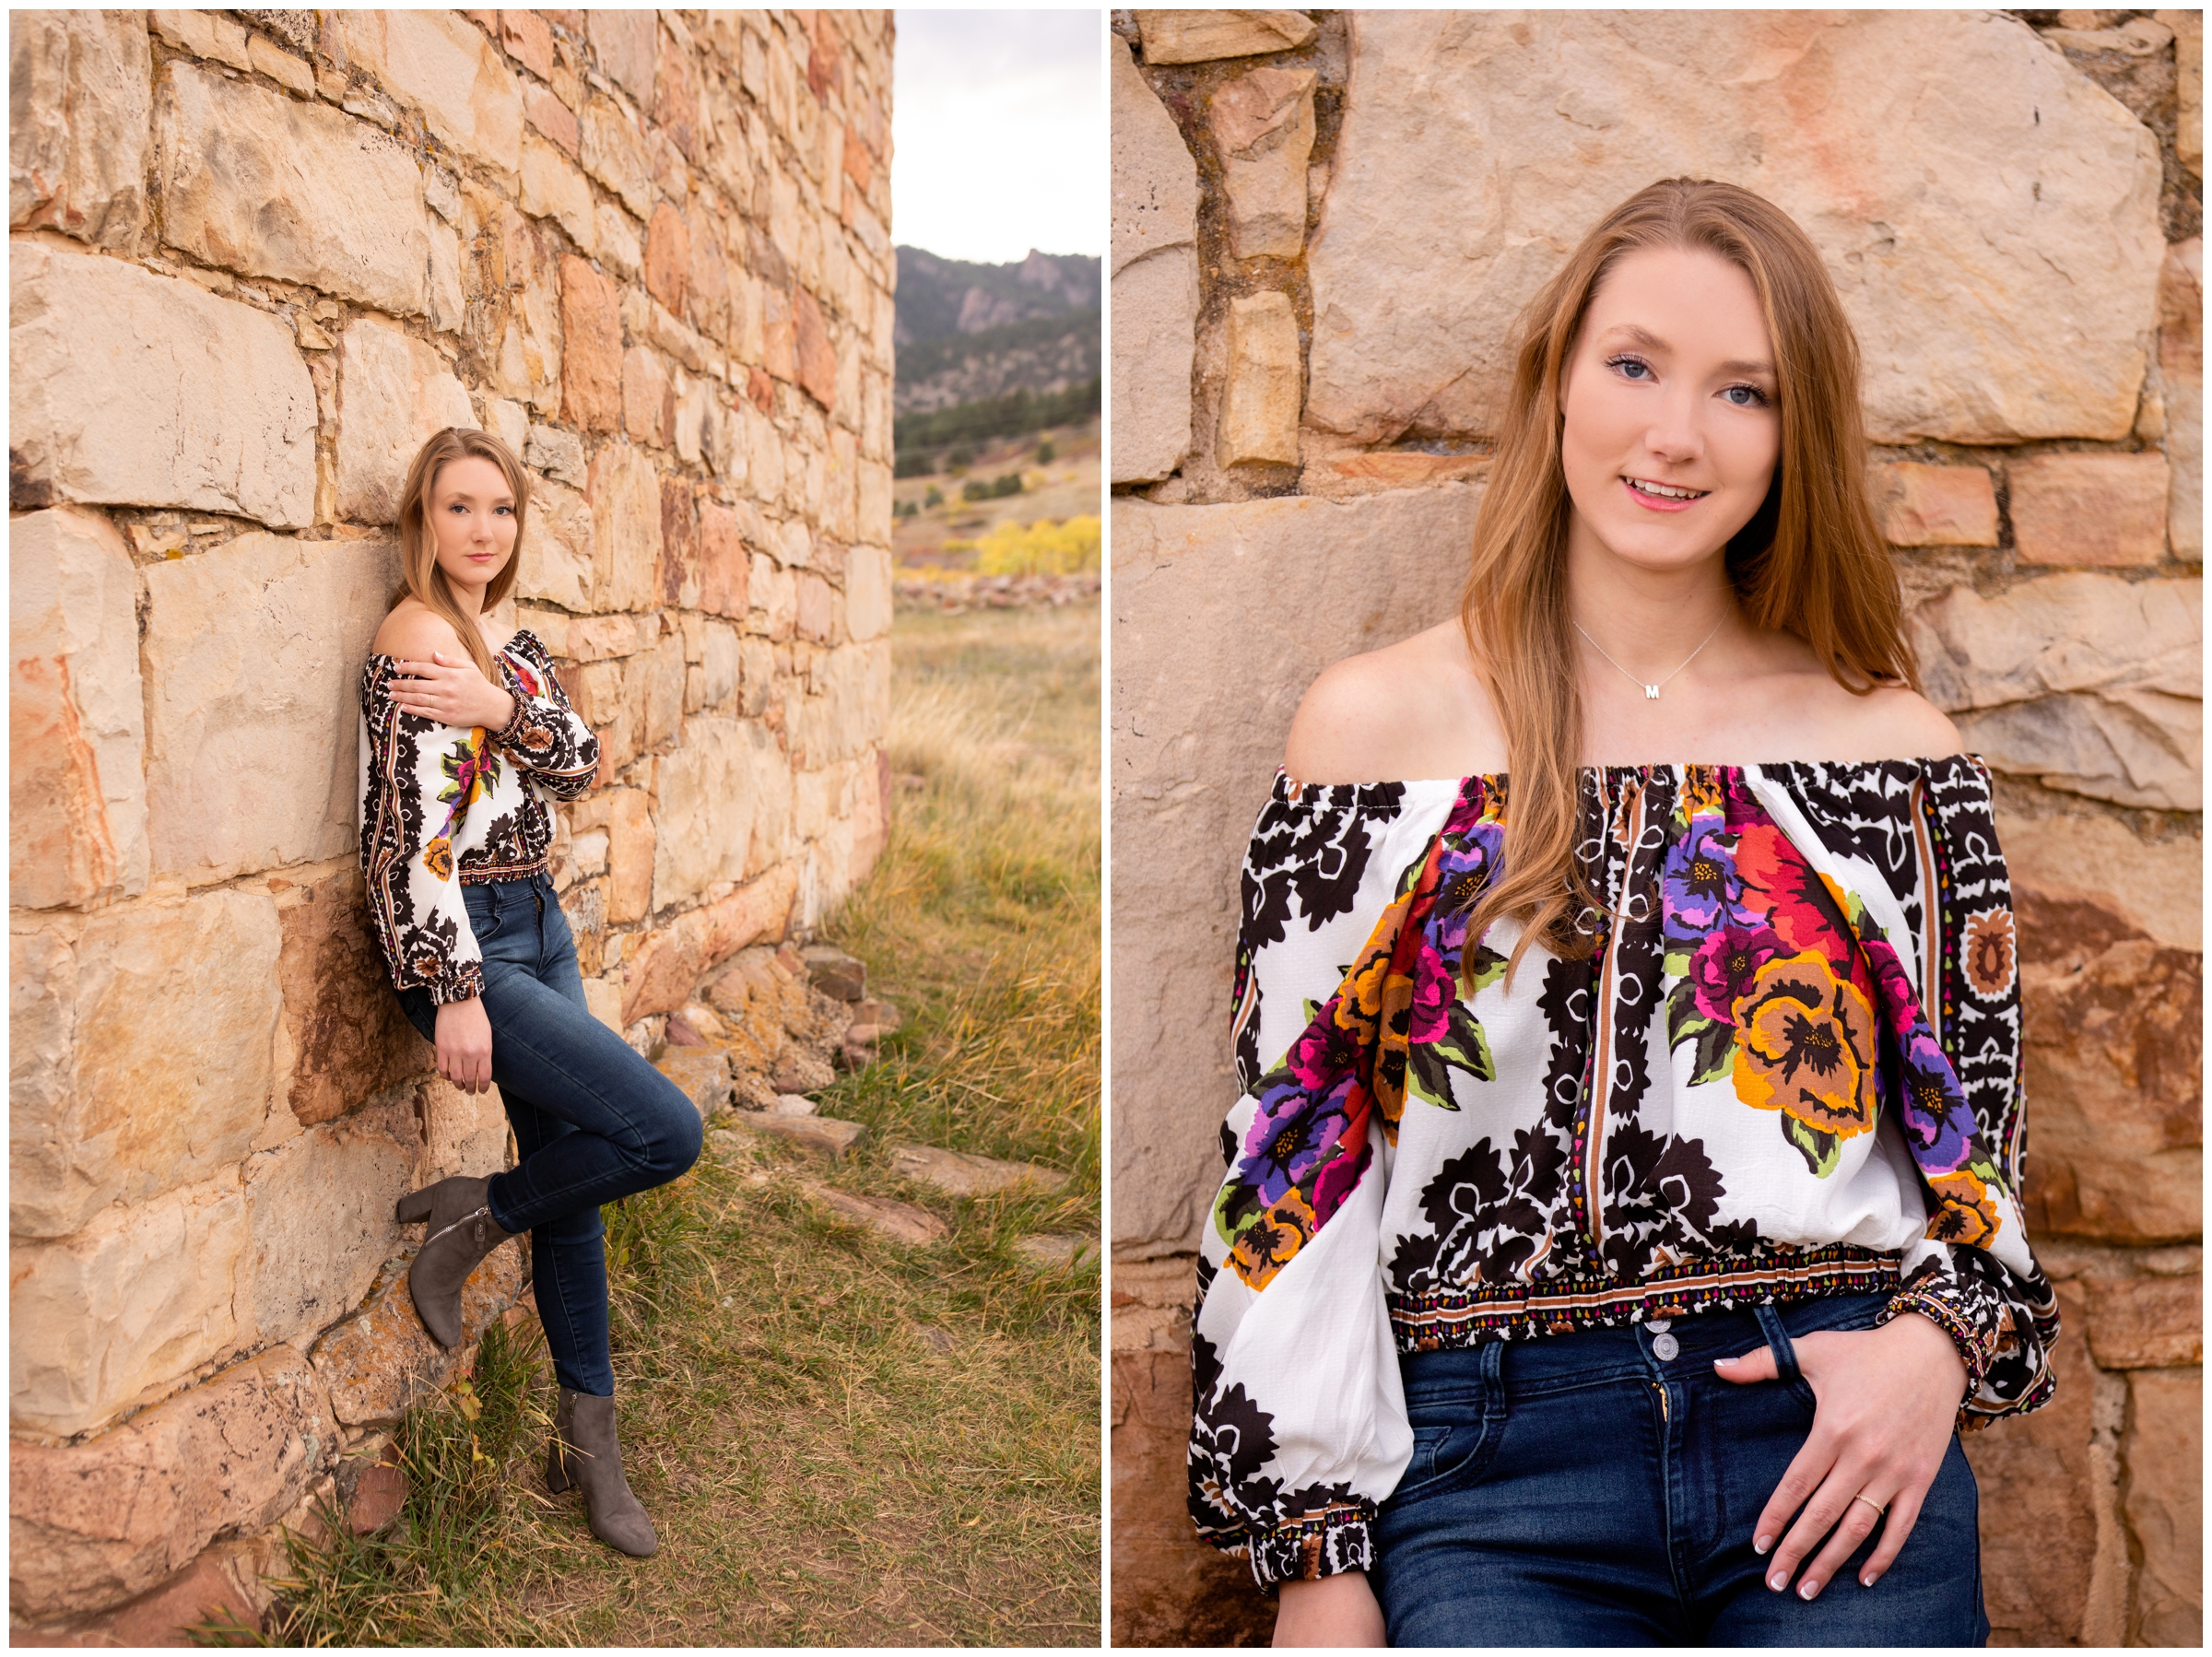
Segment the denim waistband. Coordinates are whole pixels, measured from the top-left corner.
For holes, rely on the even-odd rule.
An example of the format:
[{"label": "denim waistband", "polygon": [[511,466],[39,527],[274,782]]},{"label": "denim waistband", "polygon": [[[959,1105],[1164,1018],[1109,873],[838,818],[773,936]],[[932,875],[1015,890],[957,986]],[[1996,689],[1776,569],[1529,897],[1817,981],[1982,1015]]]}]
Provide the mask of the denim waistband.
[{"label": "denim waistband", "polygon": [[[1830,1296],[1778,1306],[1709,1310],[1677,1318],[1619,1326],[1582,1328],[1559,1334],[1400,1355],[1401,1374],[1409,1405],[1462,1393],[1479,1371],[1500,1377],[1508,1391],[1544,1390],[1624,1379],[1710,1377],[1715,1358],[1744,1354],[1771,1345],[1768,1322],[1778,1322],[1787,1337],[1818,1330],[1869,1326],[1890,1299],[1886,1294]],[[1671,1338],[1664,1349],[1654,1345],[1662,1334]]]}]

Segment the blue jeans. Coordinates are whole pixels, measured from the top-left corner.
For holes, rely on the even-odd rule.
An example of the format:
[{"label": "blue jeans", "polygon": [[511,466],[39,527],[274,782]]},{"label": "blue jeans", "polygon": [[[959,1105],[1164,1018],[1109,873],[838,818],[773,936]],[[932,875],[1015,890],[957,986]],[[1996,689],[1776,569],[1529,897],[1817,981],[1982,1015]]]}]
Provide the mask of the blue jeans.
[{"label": "blue jeans", "polygon": [[[1989,1632],[1982,1604],[1976,1485],[1955,1435],[1906,1545],[1875,1588],[1861,1587],[1857,1574],[1879,1540],[1879,1524],[1812,1603],[1764,1586],[1765,1559],[1752,1552],[1754,1523],[1811,1428],[1815,1399],[1797,1369],[1790,1336],[1870,1326],[1887,1297],[1864,1295],[1677,1318],[1667,1327],[1679,1351],[1663,1362],[1647,1326],[1598,1329],[1401,1357],[1415,1446],[1412,1463],[1377,1519],[1374,1585],[1393,1645],[1983,1645]],[[1735,1386],[1712,1372],[1713,1358],[1753,1350],[1763,1342],[1774,1350],[1781,1381]]]},{"label": "blue jeans", "polygon": [[[492,1071],[519,1148],[519,1166],[492,1177],[487,1199],[493,1219],[506,1231],[530,1230],[535,1297],[560,1385],[602,1397],[614,1392],[601,1205],[674,1181],[694,1163],[702,1146],[701,1119],[684,1093],[588,1011],[571,934],[548,878],[542,876],[463,887],[465,905],[482,957],[485,1009],[492,1032]],[[434,1043],[436,1007],[426,990],[417,987],[399,993],[407,1017]]]}]

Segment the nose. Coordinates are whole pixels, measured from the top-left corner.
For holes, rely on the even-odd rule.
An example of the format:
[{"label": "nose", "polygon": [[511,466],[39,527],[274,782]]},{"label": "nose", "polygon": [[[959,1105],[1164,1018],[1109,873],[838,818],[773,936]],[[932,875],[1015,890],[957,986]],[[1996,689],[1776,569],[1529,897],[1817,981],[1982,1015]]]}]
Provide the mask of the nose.
[{"label": "nose", "polygon": [[1677,393],[1663,399],[1644,437],[1647,449],[1655,456],[1675,464],[1695,461],[1702,453],[1704,436],[1700,419],[1704,405],[1696,395]]}]

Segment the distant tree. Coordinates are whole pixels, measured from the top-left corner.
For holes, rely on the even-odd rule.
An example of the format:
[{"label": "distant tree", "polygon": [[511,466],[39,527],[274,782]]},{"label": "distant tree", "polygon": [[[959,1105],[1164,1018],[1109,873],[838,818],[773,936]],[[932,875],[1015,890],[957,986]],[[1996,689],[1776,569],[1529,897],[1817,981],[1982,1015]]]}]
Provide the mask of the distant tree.
[{"label": "distant tree", "polygon": [[922,504],[924,509],[933,509],[942,505],[946,498],[934,484],[926,489]]},{"label": "distant tree", "polygon": [[1051,464],[1056,457],[1056,447],[1051,440],[1047,439],[1039,443],[1035,455],[1036,464],[1041,465]]},{"label": "distant tree", "polygon": [[1023,493],[1023,485],[1019,472],[1000,476],[990,487],[990,498],[1007,498]]},{"label": "distant tree", "polygon": [[972,451],[964,444],[951,449],[944,457],[944,464],[947,471],[954,473],[963,471],[973,464],[974,458]]},{"label": "distant tree", "polygon": [[920,451],[900,452],[895,456],[894,476],[900,479],[930,475],[935,469],[930,454]]}]

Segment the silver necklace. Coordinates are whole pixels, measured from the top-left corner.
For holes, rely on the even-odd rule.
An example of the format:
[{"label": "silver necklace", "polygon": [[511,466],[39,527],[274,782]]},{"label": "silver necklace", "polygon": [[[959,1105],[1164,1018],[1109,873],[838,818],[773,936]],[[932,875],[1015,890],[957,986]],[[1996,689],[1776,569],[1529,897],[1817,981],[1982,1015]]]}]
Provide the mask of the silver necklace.
[{"label": "silver necklace", "polygon": [[1643,681],[1613,659],[1578,622],[1570,622],[1603,658],[1643,689],[1646,699],[1657,700],[1663,685],[1680,673],[1718,632],[1727,618],[1724,616],[1722,619],[1693,652],[1672,672],[1654,683]]}]

